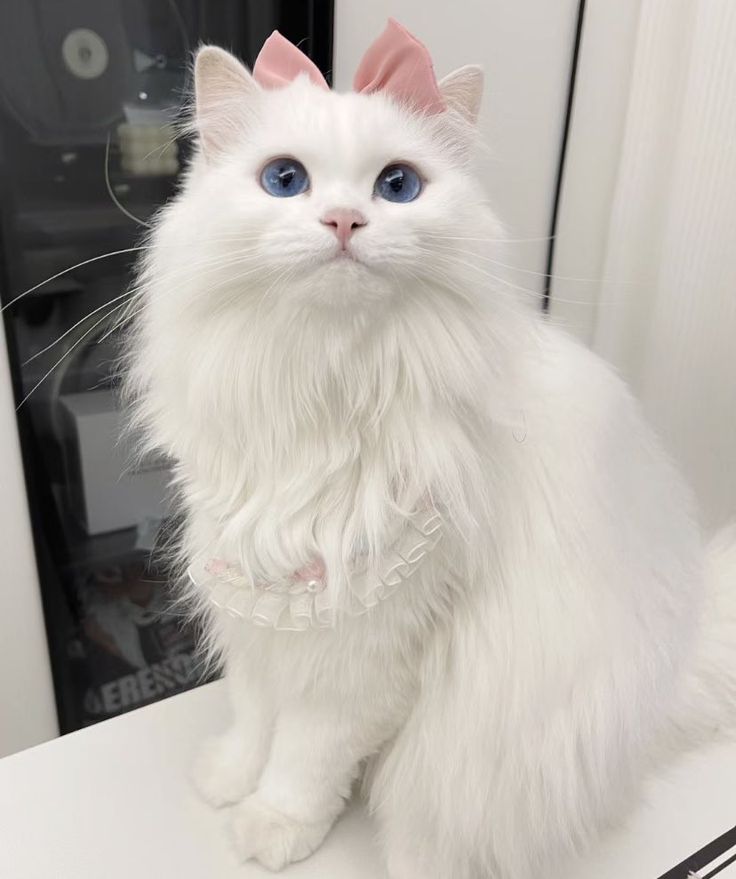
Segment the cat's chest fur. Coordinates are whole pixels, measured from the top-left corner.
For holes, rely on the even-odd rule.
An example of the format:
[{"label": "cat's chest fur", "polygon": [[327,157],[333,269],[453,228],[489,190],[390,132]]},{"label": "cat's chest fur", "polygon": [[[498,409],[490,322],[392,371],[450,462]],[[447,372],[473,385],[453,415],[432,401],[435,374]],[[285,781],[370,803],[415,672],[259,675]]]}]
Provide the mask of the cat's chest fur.
[{"label": "cat's chest fur", "polygon": [[[216,455],[179,461],[192,516],[210,521],[207,540],[212,543],[211,554],[239,561],[267,581],[323,557],[334,576],[339,571],[349,578],[358,569],[387,563],[401,535],[408,530],[407,548],[413,534],[436,512],[446,517],[452,504],[467,503],[463,485],[444,483],[453,468],[458,479],[466,466],[459,450],[444,442],[436,422],[444,417],[437,411],[432,418],[417,413],[413,419],[406,408],[396,403],[370,431],[347,425],[342,429],[301,425],[272,447],[246,442],[236,447],[220,444]],[[259,426],[244,421],[243,432],[259,432]]]},{"label": "cat's chest fur", "polygon": [[215,323],[195,339],[189,339],[190,359],[177,374],[170,370],[162,391],[167,406],[163,417],[191,516],[213,523],[206,530],[212,554],[233,557],[268,578],[298,568],[319,554],[333,570],[346,570],[359,554],[375,561],[388,553],[407,516],[434,508],[442,509],[456,524],[478,518],[478,493],[483,483],[483,442],[486,432],[482,416],[458,393],[428,374],[423,353],[412,350],[410,337],[399,342],[394,333],[363,338],[352,329],[325,334],[324,328],[303,327],[299,334],[258,332],[249,324]]},{"label": "cat's chest fur", "polygon": [[[206,434],[213,454],[179,458],[189,507],[188,557],[218,557],[232,563],[262,590],[282,583],[304,566],[319,560],[325,568],[324,586],[328,618],[341,617],[341,636],[311,637],[287,641],[295,662],[289,678],[300,677],[301,663],[316,674],[315,662],[324,670],[345,653],[348,631],[355,652],[378,650],[373,630],[380,616],[381,644],[386,637],[398,652],[394,662],[407,668],[416,664],[402,653],[417,654],[423,628],[446,614],[449,595],[446,578],[451,565],[457,575],[463,553],[456,526],[458,509],[468,510],[473,479],[467,478],[478,458],[473,442],[448,406],[434,405],[427,411],[398,395],[387,402],[369,398],[345,419],[313,421],[295,413],[283,422],[270,412],[243,409],[242,418],[231,425],[243,442],[225,442],[219,431]],[[247,627],[256,655],[264,655],[283,642]]]}]

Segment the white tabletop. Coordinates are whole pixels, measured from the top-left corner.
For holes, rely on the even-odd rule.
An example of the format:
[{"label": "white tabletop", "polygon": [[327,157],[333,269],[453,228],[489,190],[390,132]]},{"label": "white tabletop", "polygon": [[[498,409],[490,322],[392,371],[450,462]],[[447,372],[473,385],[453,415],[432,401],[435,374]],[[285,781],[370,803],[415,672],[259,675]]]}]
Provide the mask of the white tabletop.
[{"label": "white tabletop", "polygon": [[[228,718],[223,689],[218,682],[0,760],[0,875],[20,879],[246,879],[273,875],[253,864],[239,865],[228,844],[224,814],[200,804],[189,788],[187,772],[197,745],[207,733],[223,728]],[[681,761],[664,776],[646,785],[642,803],[633,814],[627,828],[612,835],[567,879],[654,879],[736,823],[736,745],[713,747]],[[352,806],[317,854],[285,872],[289,879],[377,879],[384,876],[373,840],[373,826],[360,807]],[[727,869],[718,878],[732,879]]]}]

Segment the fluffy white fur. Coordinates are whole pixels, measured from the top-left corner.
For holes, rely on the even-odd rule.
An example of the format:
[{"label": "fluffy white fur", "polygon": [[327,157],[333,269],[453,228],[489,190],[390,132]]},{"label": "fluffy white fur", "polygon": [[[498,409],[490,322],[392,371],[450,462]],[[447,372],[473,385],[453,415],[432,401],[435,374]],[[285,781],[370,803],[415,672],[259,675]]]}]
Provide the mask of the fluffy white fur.
[{"label": "fluffy white fur", "polygon": [[[197,60],[197,124],[201,143],[181,193],[160,215],[141,274],[144,304],[132,344],[128,385],[150,444],[174,458],[186,521],[182,560],[204,553],[236,562],[258,579],[277,579],[321,555],[326,560],[331,601],[341,608],[358,553],[376,567],[392,545],[403,517],[433,500],[445,519],[446,536],[429,562],[393,596],[362,617],[340,613],[335,628],[294,633],[269,630],[219,614],[195,588],[190,596],[205,619],[212,650],[224,658],[234,711],[233,728],[206,745],[195,774],[200,791],[215,805],[230,804],[237,852],[275,870],[310,854],[323,840],[368,759],[365,787],[378,817],[390,879],[524,879],[552,875],[627,804],[638,779],[668,745],[730,723],[735,692],[733,595],[736,540],[725,538],[710,560],[724,600],[704,588],[704,556],[689,493],[640,415],[637,405],[611,369],[493,279],[503,236],[472,171],[473,123],[481,85],[477,68],[463,69],[443,84],[451,111],[431,118],[414,114],[379,95],[331,94],[300,78],[284,90],[262,91],[238,62],[220,50],[204,49]],[[293,199],[274,199],[259,187],[259,170],[270,157],[296,156],[310,172],[311,190]],[[411,204],[393,204],[371,197],[375,178],[386,163],[411,161],[427,179],[423,194]],[[336,259],[336,237],[318,220],[334,206],[359,209],[369,221],[353,237],[356,260]]]}]

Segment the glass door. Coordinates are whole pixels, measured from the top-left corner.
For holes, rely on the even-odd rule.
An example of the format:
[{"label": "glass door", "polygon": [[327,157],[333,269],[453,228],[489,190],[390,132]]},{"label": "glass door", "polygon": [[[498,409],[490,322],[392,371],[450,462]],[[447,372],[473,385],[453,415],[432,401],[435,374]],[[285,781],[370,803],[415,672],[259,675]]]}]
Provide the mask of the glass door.
[{"label": "glass door", "polygon": [[145,223],[173,192],[191,146],[175,127],[189,89],[192,52],[201,41],[227,46],[251,64],[265,37],[276,27],[310,54],[326,75],[331,69],[332,3],[175,0],[0,0],[0,285],[57,700],[62,733],[191,687],[207,677],[196,656],[196,632],[171,597],[164,554],[151,552],[177,524],[167,504],[168,462],[153,458],[130,468],[130,449],[122,431],[123,418],[117,400],[119,342],[124,301]]}]

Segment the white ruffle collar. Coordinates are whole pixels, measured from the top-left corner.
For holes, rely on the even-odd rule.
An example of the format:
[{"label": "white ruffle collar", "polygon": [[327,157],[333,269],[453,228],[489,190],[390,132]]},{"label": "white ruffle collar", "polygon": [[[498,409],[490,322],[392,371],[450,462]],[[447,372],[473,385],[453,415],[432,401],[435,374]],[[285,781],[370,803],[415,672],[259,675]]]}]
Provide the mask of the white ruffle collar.
[{"label": "white ruffle collar", "polygon": [[[240,567],[220,559],[211,558],[194,561],[188,568],[188,576],[197,589],[206,593],[212,604],[232,617],[246,620],[255,625],[285,631],[302,631],[312,628],[329,628],[335,625],[337,614],[320,562],[314,562],[284,579],[268,584],[254,583],[246,577]],[[439,513],[434,509],[407,517],[406,525],[380,569],[380,573],[359,571],[352,577],[344,613],[354,616],[360,615],[392,595],[403,582],[411,577],[440,542],[443,532],[443,522]]]}]

